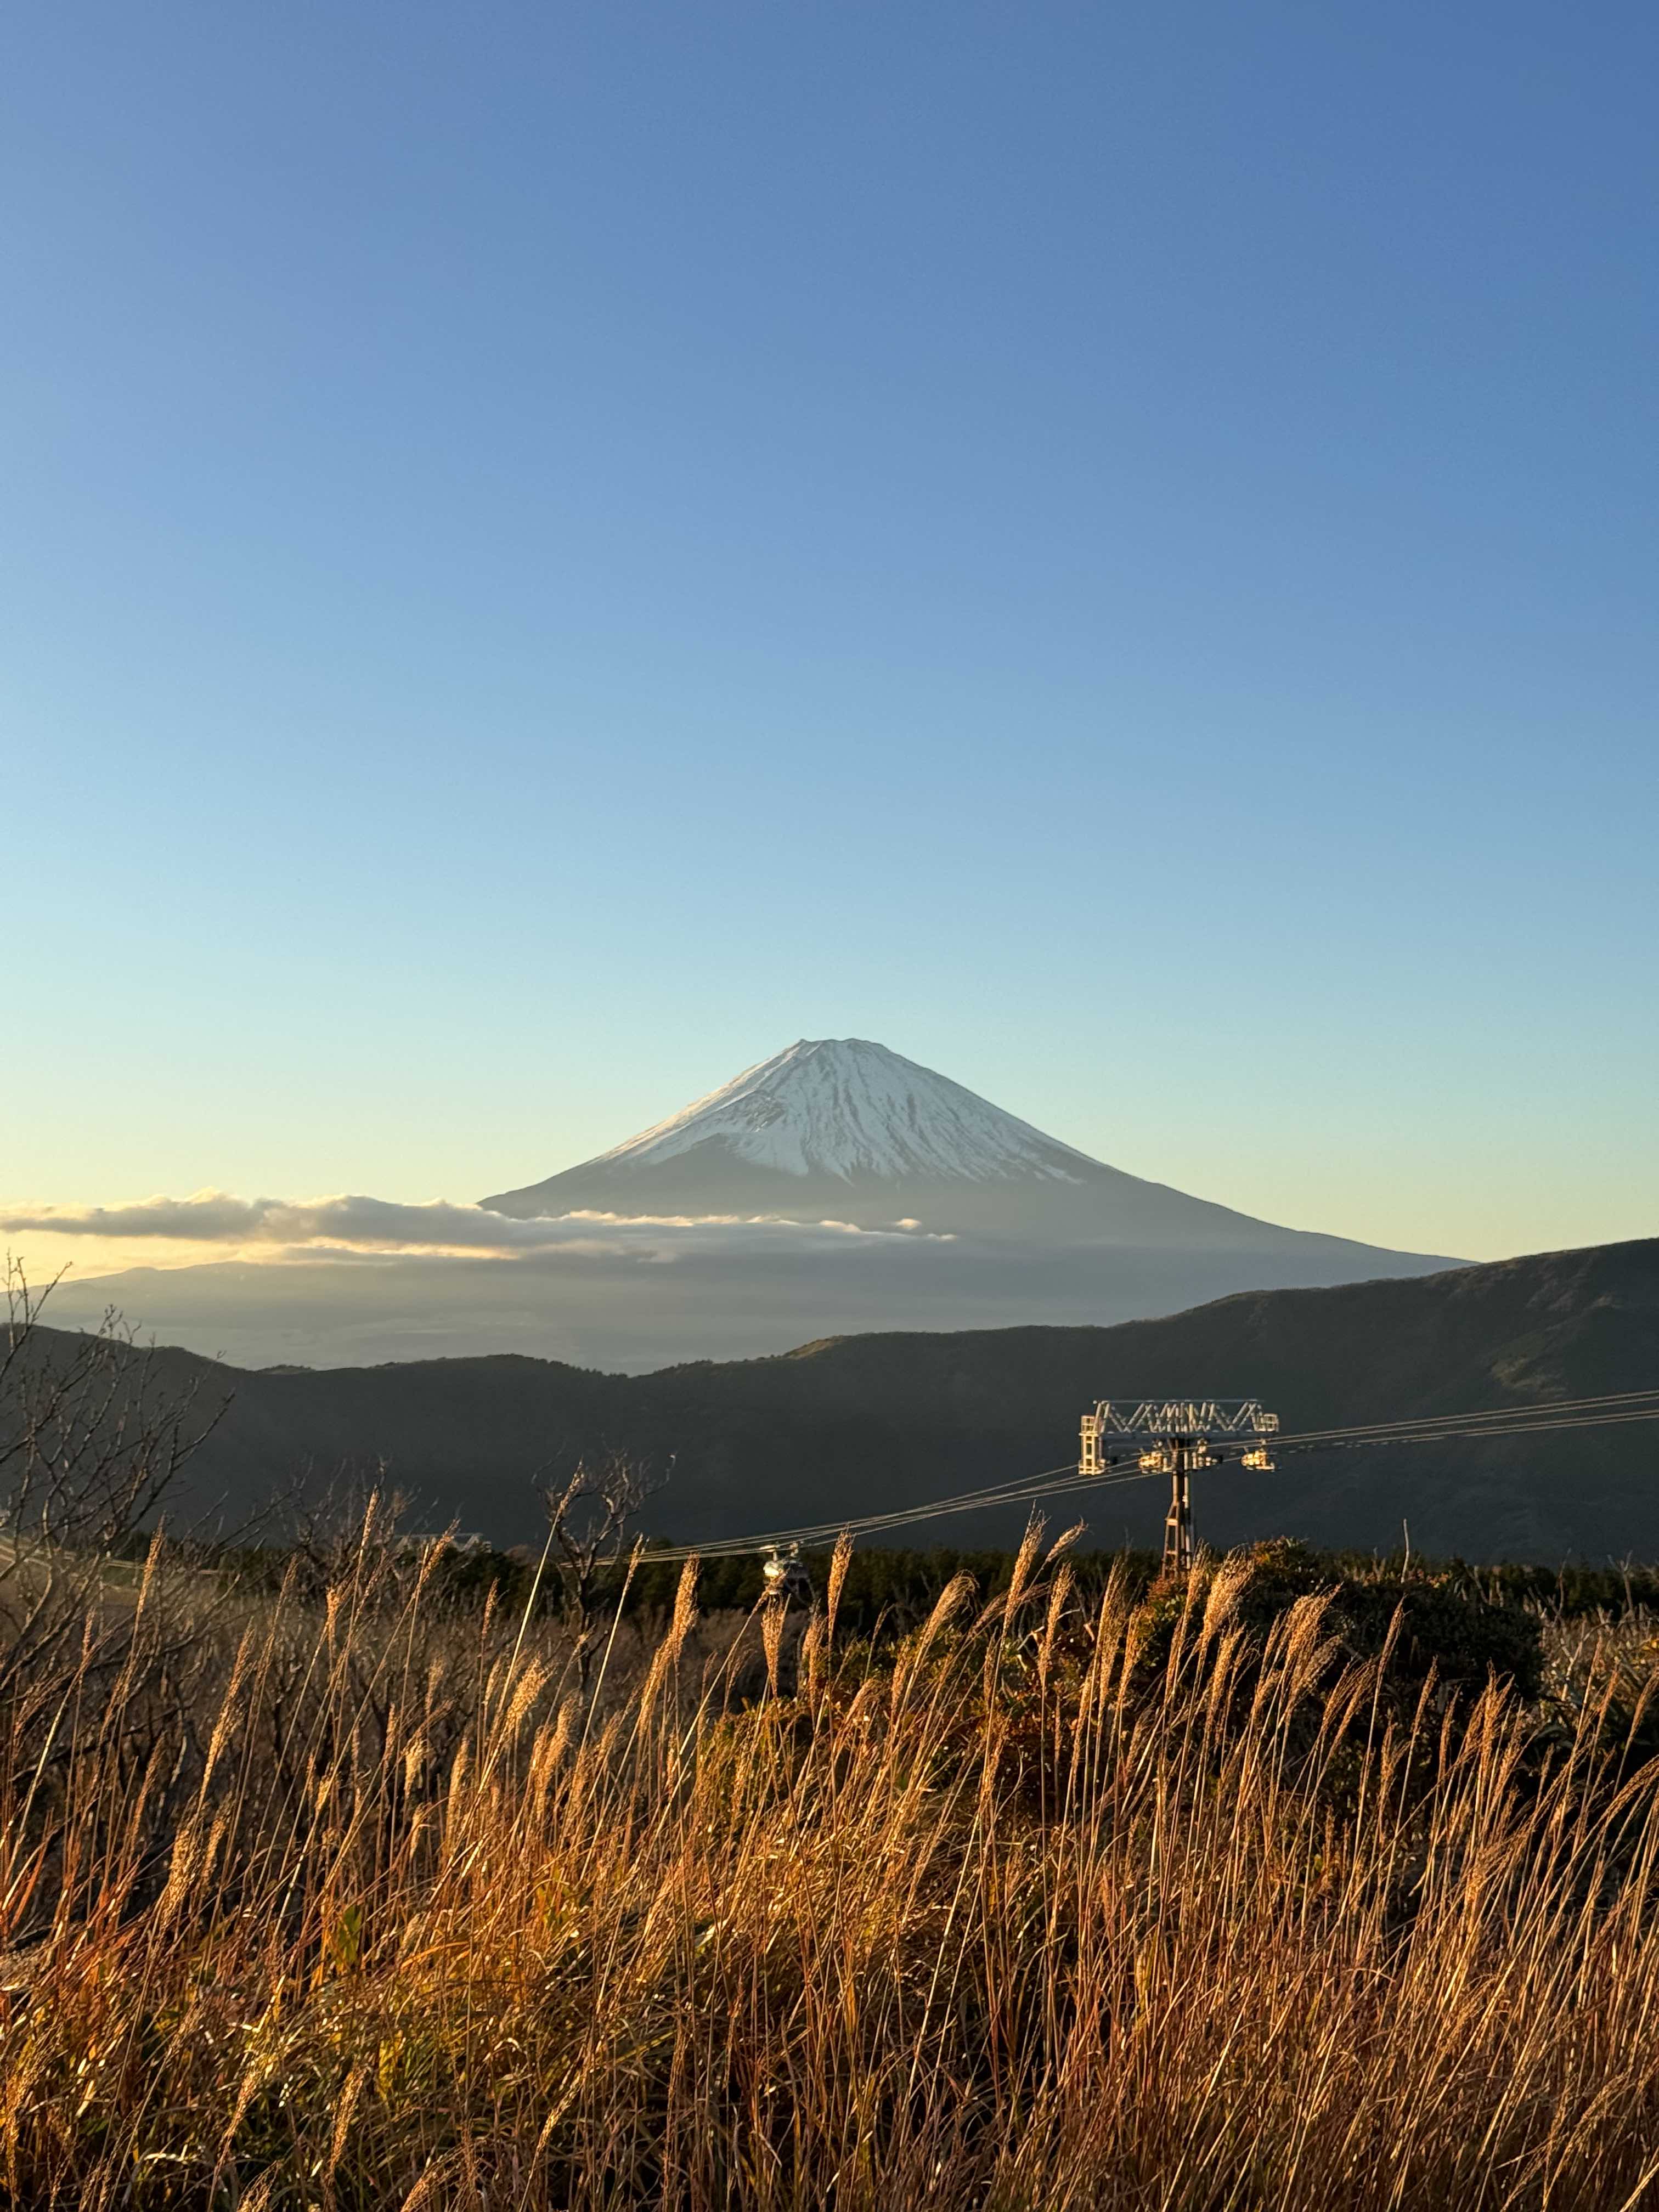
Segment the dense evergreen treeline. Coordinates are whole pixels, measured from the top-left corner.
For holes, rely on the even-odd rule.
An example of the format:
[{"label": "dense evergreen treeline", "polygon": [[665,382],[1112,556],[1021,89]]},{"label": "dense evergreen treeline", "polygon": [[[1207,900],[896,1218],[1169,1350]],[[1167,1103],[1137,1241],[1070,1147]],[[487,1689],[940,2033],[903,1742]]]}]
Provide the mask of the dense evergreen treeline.
[{"label": "dense evergreen treeline", "polygon": [[[1314,1580],[1347,1585],[1427,1583],[1459,1589],[1492,1604],[1538,1605],[1565,1617],[1659,1607],[1659,1568],[1565,1566],[1553,1569],[1516,1564],[1476,1567],[1462,1562],[1296,1548]],[[870,1634],[884,1621],[902,1630],[924,1620],[946,1586],[959,1573],[969,1573],[988,1601],[1007,1588],[1015,1554],[1011,1549],[858,1547],[853,1553],[840,1601],[839,1619],[853,1633]],[[764,1588],[761,1555],[748,1553],[706,1559],[699,1564],[698,1595],[703,1610],[748,1609],[760,1602]],[[606,1578],[605,1595],[613,1607],[621,1595],[625,1618],[670,1608],[681,1571],[678,1563],[657,1561],[647,1553],[635,1569],[624,1595],[621,1571]],[[1134,1591],[1150,1589],[1160,1572],[1157,1553],[1113,1549],[1074,1553],[1071,1561],[1080,1594],[1097,1596],[1120,1562]],[[451,1577],[465,1585],[501,1584],[497,1602],[526,1601],[534,1570],[522,1560],[490,1554],[457,1563]],[[828,1547],[802,1552],[802,1560],[816,1592],[823,1592],[831,1555]]]},{"label": "dense evergreen treeline", "polygon": [[[1400,1681],[1478,1686],[1493,1673],[1534,1696],[1540,1686],[1542,1621],[1659,1610],[1659,1569],[1480,1565],[1407,1556],[1322,1552],[1281,1539],[1248,1548],[1253,1571],[1240,1615],[1260,1633],[1297,1598],[1317,1594],[1333,1600],[1330,1626],[1350,1656],[1362,1657],[1390,1649],[1390,1674]],[[838,1632],[878,1651],[917,1627],[957,1575],[969,1575],[984,1602],[1007,1589],[1016,1554],[1008,1549],[867,1547],[853,1550],[837,1607]],[[441,1605],[574,1619],[554,1560],[539,1565],[524,1553],[447,1551],[433,1566],[430,1591]],[[683,1564],[647,1553],[632,1565],[603,1569],[587,1587],[583,1634],[618,1616],[651,1636],[660,1633],[672,1612]],[[1097,1604],[1115,1570],[1125,1577],[1131,1595],[1178,1611],[1181,1597],[1160,1589],[1160,1559],[1152,1552],[1093,1550],[1068,1555],[1077,1601],[1086,1609]],[[705,1613],[751,1613],[766,1592],[760,1554],[711,1557],[699,1564],[697,1601]],[[273,1548],[240,1555],[241,1571],[273,1587],[305,1560]],[[832,1553],[825,1547],[803,1553],[802,1563],[818,1600],[826,1591]]]}]

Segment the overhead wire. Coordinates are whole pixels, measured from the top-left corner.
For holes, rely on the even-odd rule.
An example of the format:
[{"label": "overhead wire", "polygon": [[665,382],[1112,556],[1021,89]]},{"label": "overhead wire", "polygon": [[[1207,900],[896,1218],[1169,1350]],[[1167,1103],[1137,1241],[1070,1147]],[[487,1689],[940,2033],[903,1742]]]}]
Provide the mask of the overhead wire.
[{"label": "overhead wire", "polygon": [[693,1555],[706,1558],[739,1553],[774,1545],[833,1540],[844,1531],[854,1534],[994,1504],[1024,1502],[1024,1492],[1053,1479],[1075,1474],[1074,1462],[1065,1466],[933,1502],[920,1508],[893,1510],[738,1538],[716,1540],[708,1544],[651,1551],[647,1556],[653,1560],[681,1559]]},{"label": "overhead wire", "polygon": [[[1275,1453],[1467,1441],[1558,1432],[1659,1419],[1659,1389],[1543,1402],[1533,1407],[1492,1408],[1465,1413],[1261,1437],[1259,1443]],[[1137,1466],[1085,1476],[1072,1462],[915,1506],[693,1545],[652,1548],[641,1556],[659,1564],[736,1556],[773,1547],[831,1543],[844,1534],[855,1537],[968,1512],[1120,1486],[1154,1478],[1164,1469]]]},{"label": "overhead wire", "polygon": [[1489,1408],[1461,1413],[1426,1414],[1383,1422],[1345,1425],[1340,1427],[1278,1434],[1271,1441],[1281,1448],[1304,1445],[1328,1439],[1345,1439],[1376,1435],[1384,1437],[1402,1431],[1415,1431],[1431,1425],[1449,1430],[1475,1423],[1521,1421],[1540,1413],[1568,1413],[1626,1405],[1659,1404],[1659,1388],[1635,1391],[1553,1401],[1508,1407]]},{"label": "overhead wire", "polygon": [[1503,1422],[1490,1426],[1451,1428],[1428,1425],[1393,1434],[1316,1439],[1291,1438],[1278,1448],[1285,1450],[1352,1449],[1395,1444],[1465,1441],[1620,1425],[1659,1419],[1659,1405],[1644,1409],[1572,1416],[1564,1419]]}]

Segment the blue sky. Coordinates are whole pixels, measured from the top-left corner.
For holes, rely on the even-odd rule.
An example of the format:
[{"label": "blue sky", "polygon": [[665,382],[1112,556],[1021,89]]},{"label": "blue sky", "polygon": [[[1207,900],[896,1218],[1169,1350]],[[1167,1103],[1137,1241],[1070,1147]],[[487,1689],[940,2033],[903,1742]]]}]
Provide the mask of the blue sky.
[{"label": "blue sky", "polygon": [[1659,1231],[1655,1123],[1655,88],[1659,17],[1634,6],[837,5],[26,5],[12,15],[0,126],[9,332],[0,358],[0,718],[9,923],[0,1192],[70,1203],[192,1190],[467,1198],[568,1165],[804,1034],[876,1036],[1119,1165],[1295,1224],[1476,1256]]}]

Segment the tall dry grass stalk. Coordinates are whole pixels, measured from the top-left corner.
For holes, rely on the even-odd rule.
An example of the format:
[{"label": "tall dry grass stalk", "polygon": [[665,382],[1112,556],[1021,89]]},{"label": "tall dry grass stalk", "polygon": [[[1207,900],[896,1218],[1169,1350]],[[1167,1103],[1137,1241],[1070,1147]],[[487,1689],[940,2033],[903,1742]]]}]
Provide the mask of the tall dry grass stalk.
[{"label": "tall dry grass stalk", "polygon": [[798,1638],[703,1644],[689,1577],[656,1656],[636,1651],[591,1710],[540,1624],[441,1618],[427,1584],[362,1563],[316,1603],[295,1591],[245,1607],[204,1704],[92,1698],[83,1674],[10,1717],[1,1751],[0,2185],[15,2206],[744,2208],[1060,2212],[1060,2208],[1635,2208],[1659,2195],[1659,1954],[1655,1939],[1656,1770],[1608,1756],[1604,1712],[1587,1692],[1542,1741],[1539,1714],[1494,1687],[1460,1711],[1432,1692],[1401,1708],[1383,1663],[1341,1664],[1318,1601],[1299,1601],[1260,1639],[1240,1626],[1241,1569],[1198,1574],[1172,1624],[1115,1582],[1085,1619],[1065,1569],[1029,1550],[1011,1595],[975,1620],[971,1589],[956,1584],[890,1665],[836,1650],[828,1620]]}]

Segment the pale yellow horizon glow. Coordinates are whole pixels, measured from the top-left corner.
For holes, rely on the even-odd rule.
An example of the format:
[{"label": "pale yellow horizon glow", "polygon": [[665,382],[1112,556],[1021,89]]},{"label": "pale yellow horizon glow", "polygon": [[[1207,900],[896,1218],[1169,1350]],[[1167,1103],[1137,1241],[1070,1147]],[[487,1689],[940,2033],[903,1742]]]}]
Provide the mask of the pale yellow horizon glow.
[{"label": "pale yellow horizon glow", "polygon": [[[284,1245],[269,1241],[221,1243],[194,1239],[106,1237],[28,1231],[7,1238],[4,1246],[13,1264],[21,1267],[32,1293],[61,1275],[67,1286],[135,1268],[179,1269],[236,1261],[276,1267],[305,1257],[322,1258],[352,1249],[324,1240]],[[492,1249],[464,1251],[449,1245],[411,1245],[385,1248],[386,1256],[439,1255],[481,1260],[508,1256]]]}]

